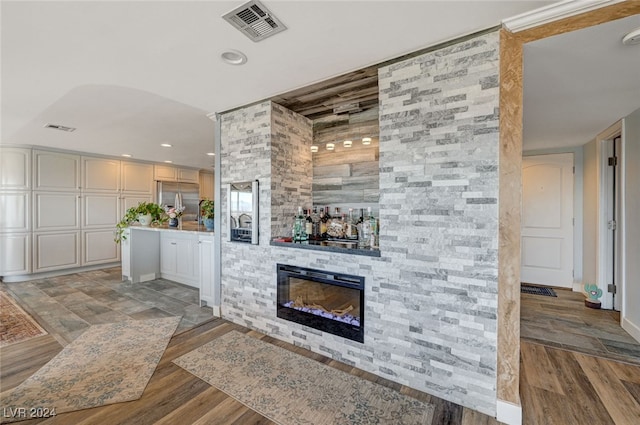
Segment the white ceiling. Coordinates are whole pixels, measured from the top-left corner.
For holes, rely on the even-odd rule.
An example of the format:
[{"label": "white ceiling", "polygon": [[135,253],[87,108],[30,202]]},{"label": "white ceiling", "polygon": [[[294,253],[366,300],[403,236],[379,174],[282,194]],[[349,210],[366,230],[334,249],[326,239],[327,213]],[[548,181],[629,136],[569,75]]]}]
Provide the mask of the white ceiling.
[{"label": "white ceiling", "polygon": [[[469,33],[497,25],[503,19],[551,3],[545,1],[262,1],[290,29],[256,44],[221,19],[222,15],[240,5],[244,1],[140,1],[136,2],[88,1],[2,1],[1,5],[1,143],[39,145],[111,155],[132,154],[134,158],[155,161],[172,160],[177,164],[206,168],[212,165],[212,158],[204,154],[213,148],[213,126],[206,114],[230,109],[408,53]],[[224,64],[219,58],[220,53],[229,48],[240,50],[249,57],[248,63],[240,67]],[[47,123],[76,127],[76,132],[68,133],[42,128]],[[159,143],[172,143],[173,149],[160,149]]]},{"label": "white ceiling", "polygon": [[640,107],[640,45],[625,46],[621,42],[624,35],[640,26],[640,14],[622,19],[529,43],[524,46],[524,115],[523,134],[525,150],[537,150],[582,145],[592,140],[601,132],[617,121]]}]

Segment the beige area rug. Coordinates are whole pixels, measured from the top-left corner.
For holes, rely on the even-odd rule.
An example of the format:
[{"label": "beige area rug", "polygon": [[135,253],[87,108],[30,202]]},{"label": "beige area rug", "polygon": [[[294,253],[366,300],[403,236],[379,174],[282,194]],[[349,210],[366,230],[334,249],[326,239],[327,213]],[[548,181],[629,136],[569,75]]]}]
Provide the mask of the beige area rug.
[{"label": "beige area rug", "polygon": [[15,343],[24,341],[37,336],[46,335],[47,333],[31,316],[22,309],[10,295],[3,291],[0,291],[0,347],[9,345]]},{"label": "beige area rug", "polygon": [[52,411],[56,414],[138,399],[142,394],[180,321],[181,317],[170,317],[161,319],[139,320],[128,320],[116,323],[91,326],[79,337],[66,347],[55,357],[38,371],[17,387],[0,394],[0,404],[4,413],[0,419],[0,423],[31,419],[31,414],[50,415]]},{"label": "beige area rug", "polygon": [[292,352],[238,332],[232,331],[174,360],[176,364],[269,419],[283,425],[313,424],[318,425],[361,424],[426,425],[431,424],[433,406],[401,394],[391,389],[346,373]]}]

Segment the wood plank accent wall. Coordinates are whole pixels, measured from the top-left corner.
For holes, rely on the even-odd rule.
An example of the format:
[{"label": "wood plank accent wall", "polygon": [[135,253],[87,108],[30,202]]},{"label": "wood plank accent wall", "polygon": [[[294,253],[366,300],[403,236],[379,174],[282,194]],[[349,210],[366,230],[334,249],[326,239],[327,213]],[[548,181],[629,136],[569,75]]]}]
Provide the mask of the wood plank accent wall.
[{"label": "wood plank accent wall", "polygon": [[[341,207],[346,214],[346,208],[365,208],[370,205],[374,211],[378,211],[379,191],[379,122],[378,118],[379,108],[377,107],[348,115],[333,115],[315,120],[313,126],[313,143],[320,148],[318,152],[313,154],[313,204],[319,207],[328,205]],[[362,145],[362,137],[372,137],[371,145]],[[344,140],[352,140],[353,144],[349,149],[342,146]],[[329,152],[326,148],[326,143],[335,143],[335,150]]]},{"label": "wood plank accent wall", "polygon": [[520,302],[519,290],[520,282],[520,227],[522,126],[523,106],[522,90],[523,74],[523,47],[525,43],[568,32],[578,30],[640,13],[640,1],[627,1],[546,24],[517,33],[511,33],[505,29],[501,30],[500,55],[501,70],[500,91],[500,155],[499,159],[500,183],[499,207],[500,229],[499,239],[498,316],[498,368],[497,391],[498,399],[519,405],[519,361],[520,345],[519,336]]}]

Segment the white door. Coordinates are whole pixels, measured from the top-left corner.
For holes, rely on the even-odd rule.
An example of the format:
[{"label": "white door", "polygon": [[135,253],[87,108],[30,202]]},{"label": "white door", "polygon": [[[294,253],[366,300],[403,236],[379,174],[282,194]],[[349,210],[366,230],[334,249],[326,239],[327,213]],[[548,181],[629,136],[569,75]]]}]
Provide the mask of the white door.
[{"label": "white door", "polygon": [[544,155],[523,157],[522,174],[522,185],[521,264],[521,282],[571,288],[573,283],[573,153]]},{"label": "white door", "polygon": [[117,192],[120,188],[120,161],[109,159],[82,156],[82,171],[83,179],[82,188],[84,191],[103,192]]}]

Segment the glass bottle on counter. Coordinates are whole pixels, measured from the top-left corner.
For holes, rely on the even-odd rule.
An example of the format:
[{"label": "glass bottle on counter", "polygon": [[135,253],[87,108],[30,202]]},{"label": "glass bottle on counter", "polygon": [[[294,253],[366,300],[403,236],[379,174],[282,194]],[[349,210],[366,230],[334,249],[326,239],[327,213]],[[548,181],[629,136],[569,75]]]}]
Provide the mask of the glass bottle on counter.
[{"label": "glass bottle on counter", "polygon": [[299,206],[297,215],[295,216],[293,229],[292,233],[293,241],[296,242],[300,242],[308,240],[308,238],[305,227],[306,227],[306,221],[303,212],[302,207]]},{"label": "glass bottle on counter", "polygon": [[346,238],[352,240],[357,240],[358,238],[357,223],[354,218],[353,212],[353,208],[349,208],[349,212],[348,221],[346,227]]},{"label": "glass bottle on counter", "polygon": [[311,209],[307,209],[304,211],[305,219],[305,231],[307,235],[307,239],[310,239],[313,234],[313,221],[310,213]]},{"label": "glass bottle on counter", "polygon": [[378,226],[377,219],[373,215],[371,211],[371,207],[368,207],[368,216],[370,235],[370,248],[378,248]]},{"label": "glass bottle on counter", "polygon": [[[365,211],[361,210],[361,215],[360,220],[358,226],[358,248],[365,248],[371,246],[371,242],[370,238],[371,234],[370,221],[364,218],[364,212]],[[368,210],[370,213],[370,206]]]},{"label": "glass bottle on counter", "polygon": [[328,237],[327,232],[328,217],[325,213],[323,208],[321,208],[320,211],[320,221],[321,219],[320,228],[320,237],[321,239],[325,239]]},{"label": "glass bottle on counter", "polygon": [[320,239],[320,233],[321,235],[320,228],[320,216],[318,215],[318,211],[317,206],[313,206],[313,212],[311,217],[312,219],[312,235],[311,239],[317,240]]}]

